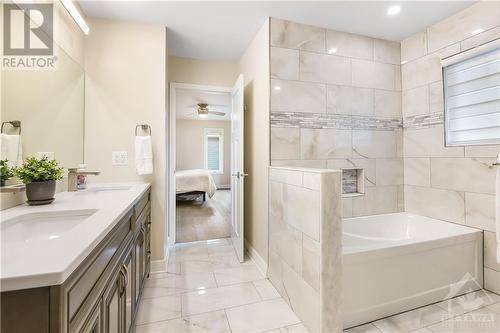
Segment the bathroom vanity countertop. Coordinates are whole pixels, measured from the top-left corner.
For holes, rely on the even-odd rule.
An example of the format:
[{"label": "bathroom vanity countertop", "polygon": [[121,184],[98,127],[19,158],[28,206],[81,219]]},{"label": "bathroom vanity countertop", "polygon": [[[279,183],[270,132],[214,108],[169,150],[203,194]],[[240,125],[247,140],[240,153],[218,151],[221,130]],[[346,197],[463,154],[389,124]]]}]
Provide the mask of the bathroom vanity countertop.
[{"label": "bathroom vanity countertop", "polygon": [[4,239],[5,232],[1,233],[1,254],[0,291],[5,291],[23,289],[62,284],[151,186],[147,183],[114,183],[112,184],[98,184],[91,186],[87,189],[75,192],[62,192],[55,195],[56,200],[52,204],[43,206],[29,206],[25,204],[8,209],[1,212],[0,226],[12,219],[26,214],[39,213],[54,213],[68,211],[96,210],[97,211],[70,229],[52,236],[42,242],[32,235],[37,232],[30,229],[31,235],[30,239],[24,236],[27,231],[22,227],[10,230],[9,240]]}]

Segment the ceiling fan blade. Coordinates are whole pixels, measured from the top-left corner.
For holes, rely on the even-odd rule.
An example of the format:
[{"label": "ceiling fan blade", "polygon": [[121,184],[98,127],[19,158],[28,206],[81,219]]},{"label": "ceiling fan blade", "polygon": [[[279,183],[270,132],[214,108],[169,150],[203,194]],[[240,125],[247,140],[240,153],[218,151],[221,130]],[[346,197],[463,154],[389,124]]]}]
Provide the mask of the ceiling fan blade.
[{"label": "ceiling fan blade", "polygon": [[212,111],[207,112],[210,114],[221,116],[225,116],[227,114],[223,112]]}]

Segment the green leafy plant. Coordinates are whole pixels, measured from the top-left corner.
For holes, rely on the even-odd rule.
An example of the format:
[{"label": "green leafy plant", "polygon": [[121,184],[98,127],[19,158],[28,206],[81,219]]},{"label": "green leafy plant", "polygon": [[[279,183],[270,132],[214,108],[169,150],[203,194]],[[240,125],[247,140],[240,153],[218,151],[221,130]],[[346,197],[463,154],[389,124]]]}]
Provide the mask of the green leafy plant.
[{"label": "green leafy plant", "polygon": [[14,176],[12,168],[8,166],[8,160],[6,159],[4,160],[0,160],[0,179],[1,181],[5,181],[13,177]]},{"label": "green leafy plant", "polygon": [[55,160],[50,160],[46,157],[39,159],[32,157],[28,157],[22,166],[14,168],[14,175],[18,177],[24,184],[28,184],[34,182],[57,180],[61,179],[63,175],[64,168],[59,166],[58,162]]}]

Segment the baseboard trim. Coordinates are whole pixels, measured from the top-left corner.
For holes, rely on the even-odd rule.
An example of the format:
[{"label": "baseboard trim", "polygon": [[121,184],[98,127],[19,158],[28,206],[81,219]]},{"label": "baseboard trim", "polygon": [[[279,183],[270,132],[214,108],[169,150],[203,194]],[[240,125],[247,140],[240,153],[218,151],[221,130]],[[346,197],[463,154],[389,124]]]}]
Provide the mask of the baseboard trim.
[{"label": "baseboard trim", "polygon": [[151,273],[154,273],[163,272],[167,271],[167,267],[166,262],[168,262],[164,259],[160,259],[162,260],[155,260],[151,261]]},{"label": "baseboard trim", "polygon": [[245,246],[246,252],[250,258],[256,265],[263,275],[267,277],[267,264],[266,262],[259,254],[250,244],[245,238]]}]

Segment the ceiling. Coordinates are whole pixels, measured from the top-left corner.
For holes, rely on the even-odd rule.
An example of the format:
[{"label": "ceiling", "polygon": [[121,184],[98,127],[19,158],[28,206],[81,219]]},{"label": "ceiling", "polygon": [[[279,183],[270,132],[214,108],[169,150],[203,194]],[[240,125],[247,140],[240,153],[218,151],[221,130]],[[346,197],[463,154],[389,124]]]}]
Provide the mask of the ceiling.
[{"label": "ceiling", "polygon": [[[231,60],[238,60],[268,16],[285,19],[302,23],[390,40],[399,41],[471,5],[474,1],[334,1],[269,1],[265,2],[255,1],[239,1],[225,2],[203,1],[199,2],[187,1],[93,1],[79,0],[81,7],[87,16],[133,21],[168,26],[170,55],[202,59]],[[394,16],[387,16],[387,8],[395,4],[401,5],[401,12]]]},{"label": "ceiling", "polygon": [[[230,93],[205,91],[186,89],[176,89],[176,118],[179,119],[204,120],[223,120],[228,121],[230,120],[231,106],[231,97]],[[207,103],[209,111],[214,111],[227,113],[225,116],[221,116],[209,114],[206,118],[201,118],[198,116],[196,111],[198,103]]]}]

